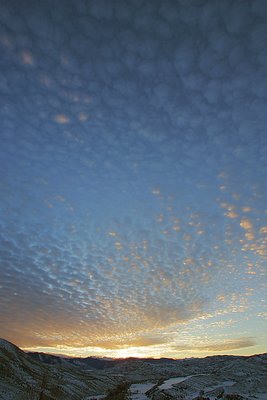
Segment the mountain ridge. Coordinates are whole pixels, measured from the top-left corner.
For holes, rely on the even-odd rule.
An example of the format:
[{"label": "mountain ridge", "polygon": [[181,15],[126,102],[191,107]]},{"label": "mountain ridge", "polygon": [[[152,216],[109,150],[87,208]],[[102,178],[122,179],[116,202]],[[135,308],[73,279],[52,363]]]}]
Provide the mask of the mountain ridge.
[{"label": "mountain ridge", "polygon": [[[149,399],[153,400],[170,399],[196,400],[200,398],[214,400],[220,399],[231,400],[241,399],[248,400],[267,400],[267,353],[245,356],[222,355],[178,360],[172,359],[135,358],[106,360],[89,357],[75,359],[56,356],[44,353],[26,353],[18,347],[4,339],[0,339],[0,399],[9,400],[30,400],[34,399],[53,400],[87,400],[95,398],[103,398],[113,391],[115,397],[106,397],[117,400],[118,393],[115,389],[119,387],[130,388],[125,391],[129,400]],[[147,393],[137,391],[148,387]],[[135,392],[131,393],[132,387]]]}]

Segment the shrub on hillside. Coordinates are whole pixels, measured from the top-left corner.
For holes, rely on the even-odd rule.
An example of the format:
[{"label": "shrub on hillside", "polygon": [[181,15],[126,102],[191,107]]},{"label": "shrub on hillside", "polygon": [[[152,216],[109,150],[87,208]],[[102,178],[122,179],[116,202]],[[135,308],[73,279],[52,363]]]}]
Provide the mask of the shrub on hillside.
[{"label": "shrub on hillside", "polygon": [[110,390],[104,400],[125,400],[129,397],[128,396],[129,383],[125,382],[118,384],[115,388]]}]

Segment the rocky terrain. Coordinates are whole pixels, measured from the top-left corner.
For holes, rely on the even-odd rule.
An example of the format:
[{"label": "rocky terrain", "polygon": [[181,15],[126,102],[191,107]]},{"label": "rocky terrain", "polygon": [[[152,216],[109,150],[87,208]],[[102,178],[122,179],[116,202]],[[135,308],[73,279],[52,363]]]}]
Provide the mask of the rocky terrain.
[{"label": "rocky terrain", "polygon": [[68,358],[39,353],[26,353],[7,341],[0,339],[0,400],[7,400],[69,400],[91,400],[95,399],[120,400],[126,399],[133,400],[163,400],[169,399],[192,400],[208,399],[213,400],[267,400],[267,354],[246,357],[234,356],[215,356],[198,359],[175,360],[169,359],[127,359],[117,360],[99,359],[91,357],[85,358]]}]

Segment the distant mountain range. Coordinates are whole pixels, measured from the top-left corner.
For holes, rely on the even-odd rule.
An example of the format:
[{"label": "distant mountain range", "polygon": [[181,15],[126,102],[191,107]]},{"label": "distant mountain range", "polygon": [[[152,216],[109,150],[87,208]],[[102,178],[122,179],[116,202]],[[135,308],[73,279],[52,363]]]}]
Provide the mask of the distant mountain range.
[{"label": "distant mountain range", "polygon": [[37,352],[27,352],[28,355],[34,359],[45,363],[51,365],[71,365],[83,367],[86,369],[91,368],[99,370],[103,370],[109,368],[111,368],[125,364],[125,362],[129,363],[137,362],[141,360],[145,362],[157,364],[162,363],[160,364],[176,362],[178,361],[176,360],[165,358],[156,359],[150,358],[141,358],[130,357],[125,359],[115,358],[90,357],[80,358],[82,357],[71,357],[55,355]]},{"label": "distant mountain range", "polygon": [[[87,400],[95,398],[103,398],[109,393],[107,400],[125,398],[137,400],[149,399],[154,400],[178,399],[189,400],[199,399],[222,400],[267,400],[267,354],[244,357],[238,356],[215,356],[198,359],[186,359],[182,360],[139,358],[119,359],[105,359],[93,357],[81,358],[64,357],[41,353],[26,353],[8,341],[0,338],[0,400]],[[117,388],[122,386],[129,388],[127,396],[119,394]]]},{"label": "distant mountain range", "polygon": [[81,366],[87,368],[93,368],[98,370],[102,370],[110,367],[114,365],[114,363],[119,362],[119,361],[112,360],[100,358],[90,357],[84,358],[74,357],[68,357],[64,356],[64,357],[48,354],[35,352],[28,352],[27,354],[34,359],[45,363],[51,365],[68,365]]}]

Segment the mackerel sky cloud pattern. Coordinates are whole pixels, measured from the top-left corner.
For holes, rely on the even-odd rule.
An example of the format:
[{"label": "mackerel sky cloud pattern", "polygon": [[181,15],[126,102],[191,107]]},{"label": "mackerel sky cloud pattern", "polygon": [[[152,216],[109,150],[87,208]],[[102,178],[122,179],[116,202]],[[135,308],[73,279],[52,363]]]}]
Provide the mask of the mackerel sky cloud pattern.
[{"label": "mackerel sky cloud pattern", "polygon": [[127,354],[165,356],[196,355],[218,352],[251,353],[266,351],[266,302],[267,228],[267,118],[266,108],[267,86],[267,5],[265,0],[110,1],[102,0],[18,2],[0,0],[0,130],[1,206],[0,227],[0,336],[28,348],[41,348],[78,354],[122,355]]}]

